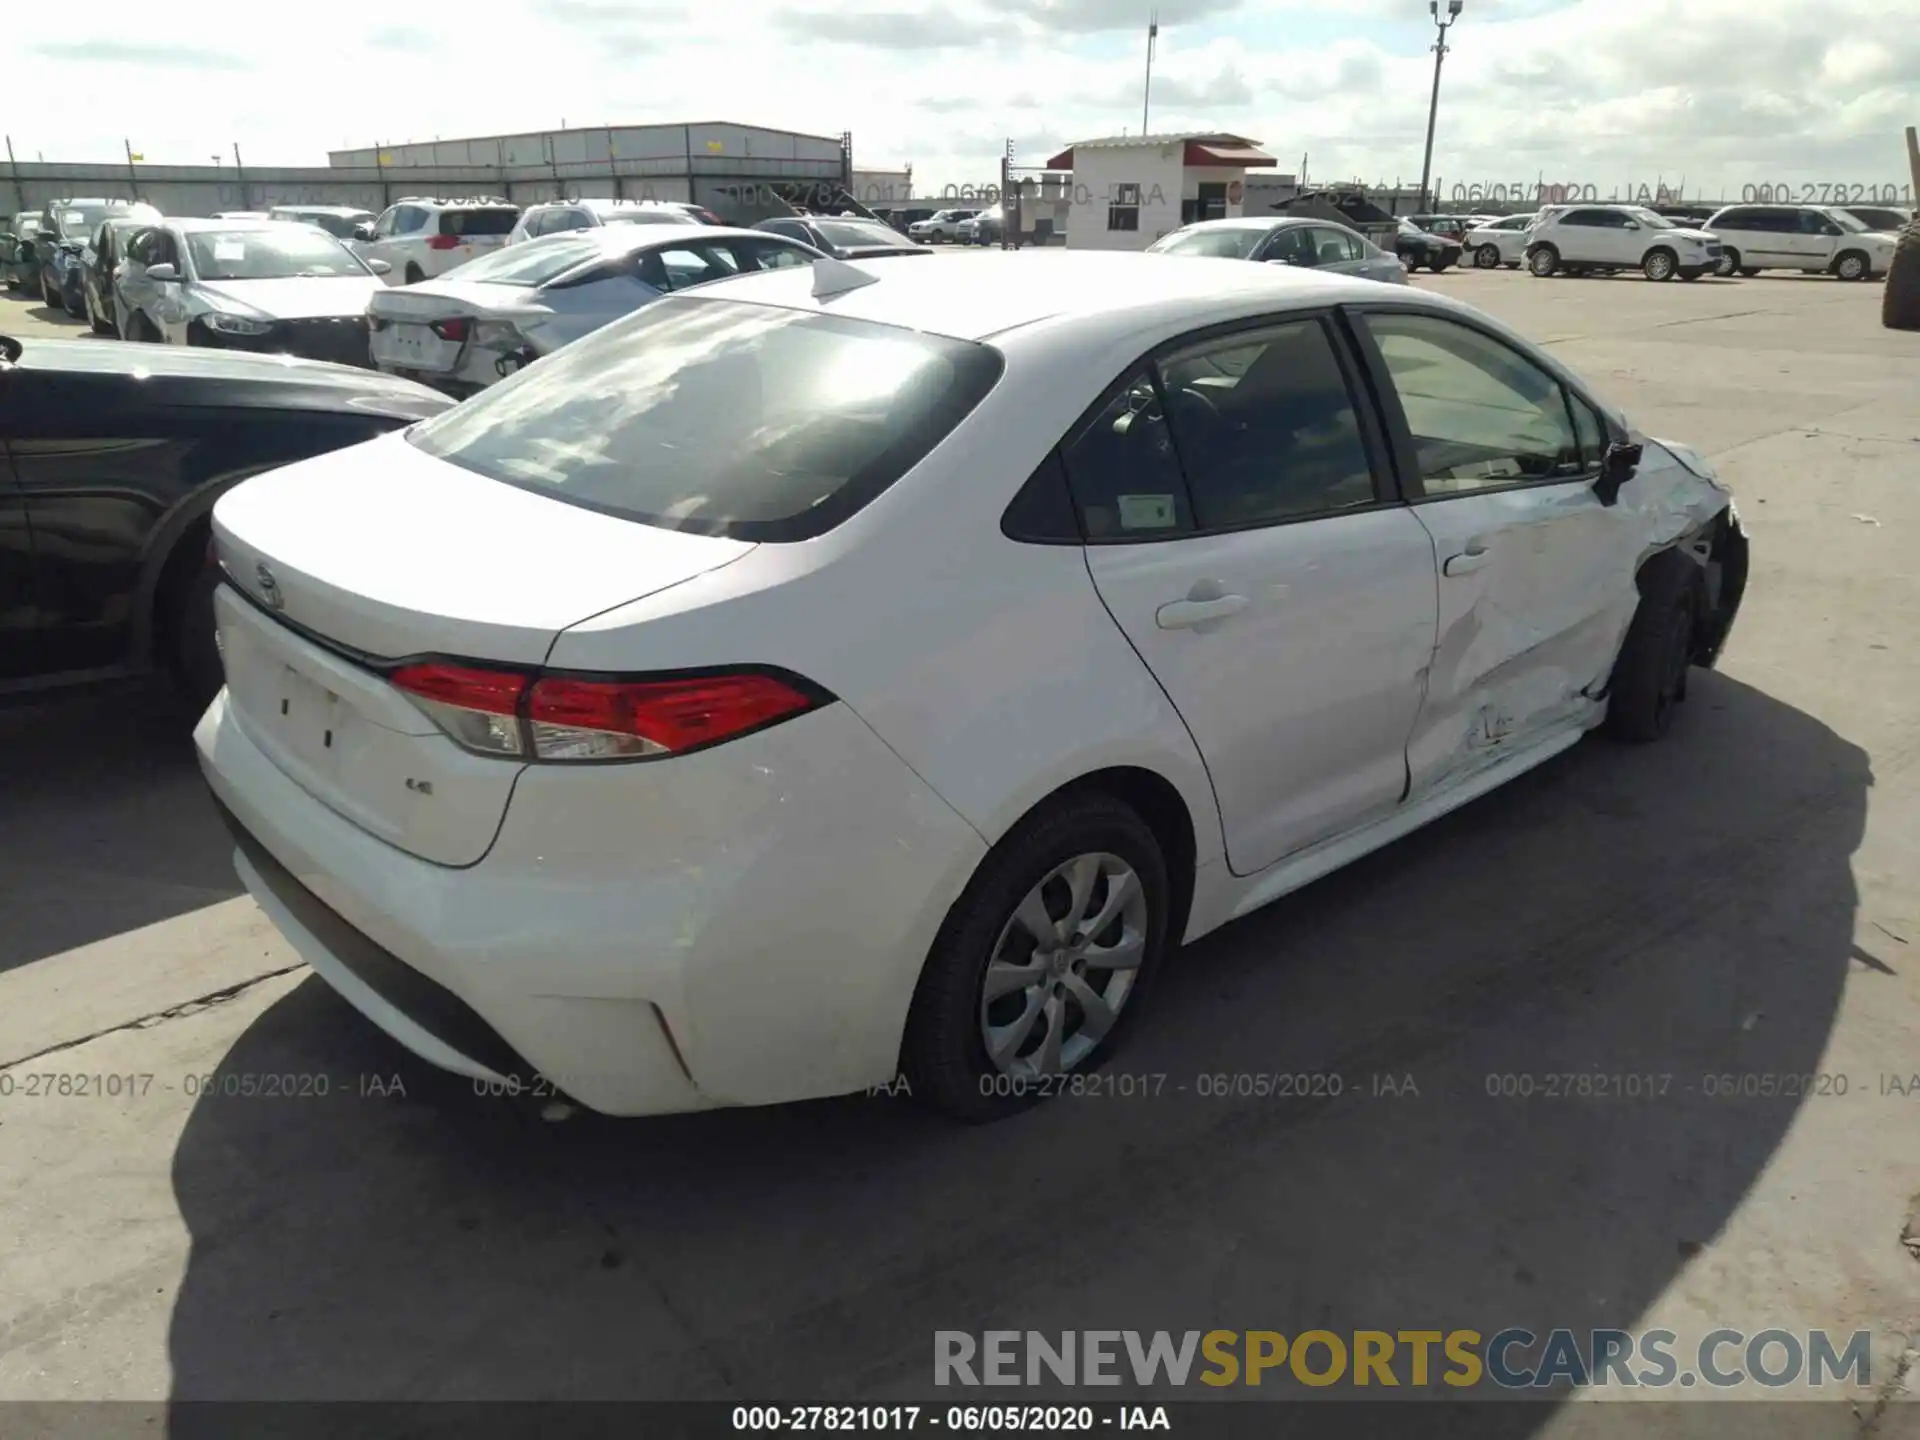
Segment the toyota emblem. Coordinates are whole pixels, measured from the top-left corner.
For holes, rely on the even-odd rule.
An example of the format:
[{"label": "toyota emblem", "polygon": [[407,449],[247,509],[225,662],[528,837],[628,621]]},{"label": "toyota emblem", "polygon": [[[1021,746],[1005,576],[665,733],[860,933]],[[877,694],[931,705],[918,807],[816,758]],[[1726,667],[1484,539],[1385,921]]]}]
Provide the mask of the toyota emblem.
[{"label": "toyota emblem", "polygon": [[272,572],[265,563],[257,563],[255,573],[262,600],[269,608],[277,611],[284,608],[285,601]]}]

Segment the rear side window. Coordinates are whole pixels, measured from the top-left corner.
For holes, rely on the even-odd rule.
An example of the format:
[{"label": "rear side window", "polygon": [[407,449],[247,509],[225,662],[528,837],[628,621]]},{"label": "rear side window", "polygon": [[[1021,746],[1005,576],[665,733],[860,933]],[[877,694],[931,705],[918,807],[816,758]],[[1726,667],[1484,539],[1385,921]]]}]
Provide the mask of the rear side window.
[{"label": "rear side window", "polygon": [[511,233],[518,221],[520,210],[510,207],[449,210],[441,213],[438,232],[443,235],[461,237],[503,237]]},{"label": "rear side window", "polygon": [[751,541],[792,542],[823,534],[863,507],[914,466],[979,404],[1000,377],[1004,362],[991,347],[842,317],[703,297],[666,299],[571,345],[407,434],[411,444],[479,475],[639,523]]}]

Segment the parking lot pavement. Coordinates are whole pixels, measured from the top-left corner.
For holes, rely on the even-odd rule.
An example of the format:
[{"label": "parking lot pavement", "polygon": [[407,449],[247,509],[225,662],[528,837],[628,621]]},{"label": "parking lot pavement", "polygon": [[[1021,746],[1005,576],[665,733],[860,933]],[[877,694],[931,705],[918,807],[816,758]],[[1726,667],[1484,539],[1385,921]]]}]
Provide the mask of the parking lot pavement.
[{"label": "parking lot pavement", "polygon": [[23,340],[38,338],[73,338],[92,334],[86,323],[44,305],[37,295],[30,297],[24,292],[0,290],[0,332]]},{"label": "parking lot pavement", "polygon": [[[1722,465],[1753,535],[1754,575],[1721,672],[1697,677],[1674,736],[1647,749],[1591,741],[1492,796],[1193,947],[1165,975],[1154,1013],[1110,1069],[1149,1093],[1063,1100],[993,1128],[951,1129],[892,1097],[619,1123],[494,1097],[414,1063],[305,972],[238,893],[178,717],[160,697],[80,697],[0,716],[0,883],[7,919],[0,1027],[13,1088],[0,1112],[0,1398],[708,1397],[926,1400],[935,1328],[1355,1329],[1823,1328],[1874,1333],[1872,1390],[1891,1397],[1920,1319],[1920,1265],[1901,1237],[1920,1232],[1920,1096],[1886,1088],[1920,1068],[1920,653],[1913,644],[1920,345],[1877,326],[1878,286],[1780,279],[1660,285],[1466,271],[1419,279],[1547,340],[1650,431],[1696,442]],[[1639,1099],[1498,1098],[1508,1076],[1649,1076]],[[1204,1093],[1272,1073],[1339,1076],[1339,1097],[1313,1101]],[[1837,1076],[1814,1098],[1723,1098],[1718,1076]],[[1474,1434],[1576,1433],[1589,1406],[1554,1414],[1498,1406]],[[127,1077],[117,1097],[26,1095],[33,1074]],[[1831,1429],[1861,1434],[1873,1396]]]}]

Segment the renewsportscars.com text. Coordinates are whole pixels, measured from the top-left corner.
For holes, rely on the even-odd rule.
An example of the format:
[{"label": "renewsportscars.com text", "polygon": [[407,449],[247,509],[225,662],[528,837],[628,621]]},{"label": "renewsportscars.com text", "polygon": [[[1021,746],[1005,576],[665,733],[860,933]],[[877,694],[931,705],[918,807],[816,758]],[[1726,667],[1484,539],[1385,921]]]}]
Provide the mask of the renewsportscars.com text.
[{"label": "renewsportscars.com text", "polygon": [[1508,1390],[1608,1386],[1644,1388],[1822,1387],[1843,1384],[1871,1387],[1871,1340],[1868,1332],[1717,1329],[1685,1344],[1670,1330],[1555,1329],[1542,1333],[1513,1326],[1487,1335],[1475,1330],[1239,1331],[934,1332],[934,1383],[939,1386],[1288,1386],[1423,1387],[1435,1383],[1462,1389],[1488,1385]]}]

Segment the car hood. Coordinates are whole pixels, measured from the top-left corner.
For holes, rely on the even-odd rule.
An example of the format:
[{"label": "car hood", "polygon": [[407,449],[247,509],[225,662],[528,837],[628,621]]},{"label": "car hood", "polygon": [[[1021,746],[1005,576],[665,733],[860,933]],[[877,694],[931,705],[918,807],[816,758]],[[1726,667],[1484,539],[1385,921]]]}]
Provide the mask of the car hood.
[{"label": "car hood", "polygon": [[1676,227],[1663,233],[1671,236],[1695,241],[1701,243],[1719,243],[1719,236],[1703,229],[1687,227]]},{"label": "car hood", "polygon": [[208,307],[277,319],[295,319],[363,315],[371,298],[384,287],[377,277],[368,275],[337,277],[296,277],[282,279],[198,282],[194,294]]}]

